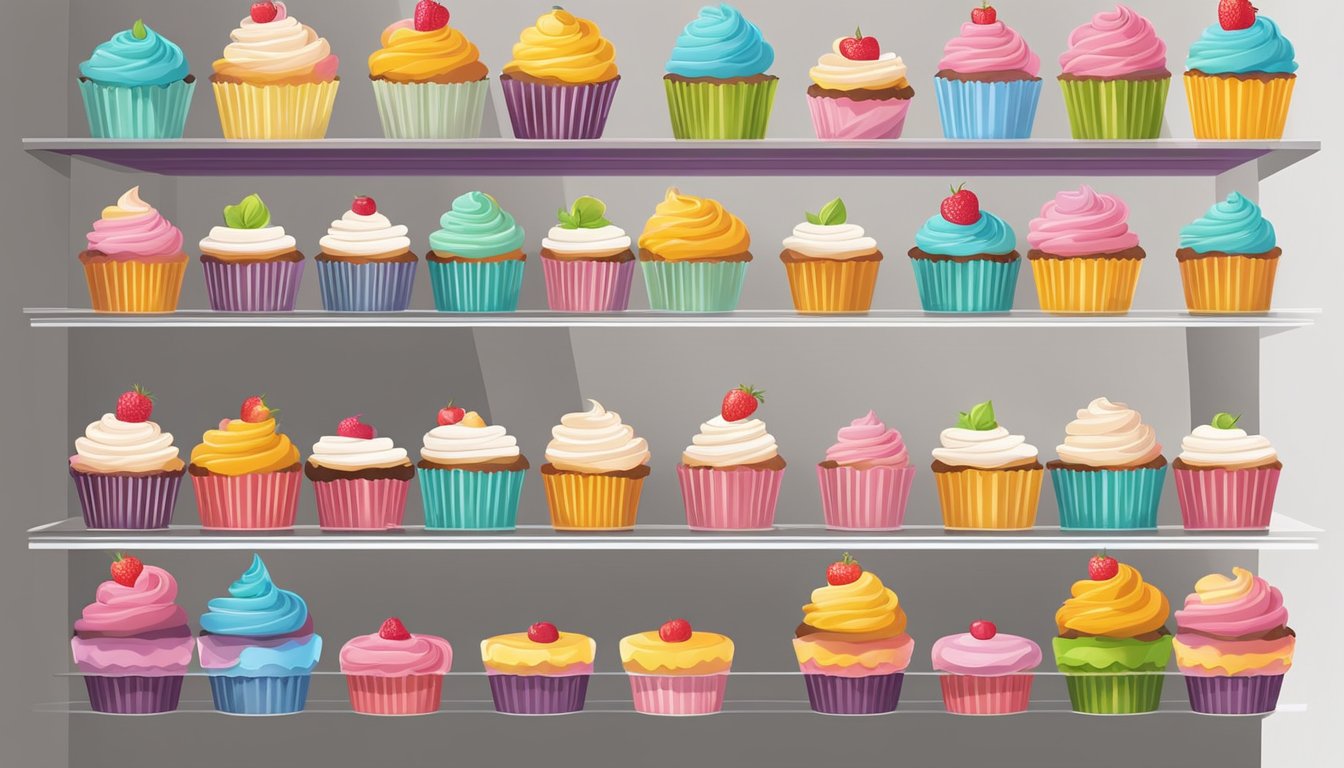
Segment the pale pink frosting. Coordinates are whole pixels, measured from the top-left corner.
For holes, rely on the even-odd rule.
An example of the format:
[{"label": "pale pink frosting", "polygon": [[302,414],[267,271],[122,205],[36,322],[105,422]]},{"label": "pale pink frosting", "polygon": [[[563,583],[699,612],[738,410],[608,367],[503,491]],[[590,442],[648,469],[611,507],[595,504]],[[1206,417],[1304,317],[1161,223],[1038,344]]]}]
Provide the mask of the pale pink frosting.
[{"label": "pale pink frosting", "polygon": [[75,622],[74,629],[77,634],[94,633],[105,636],[128,637],[188,626],[185,612],[175,601],[178,591],[176,581],[166,570],[149,564],[139,576],[134,585],[129,587],[110,580],[102,582],[96,592],[95,601],[83,609],[82,618]]},{"label": "pale pink frosting", "polygon": [[341,672],[352,675],[365,675],[385,677],[399,677],[413,675],[443,675],[450,671],[452,659],[452,649],[447,640],[434,635],[413,634],[407,640],[388,640],[376,633],[354,637],[342,647],[339,656]]},{"label": "pale pink frosting", "polygon": [[1179,632],[1197,632],[1226,637],[1236,637],[1264,633],[1287,625],[1288,616],[1280,589],[1271,586],[1263,577],[1255,576],[1247,593],[1235,599],[1222,602],[1205,603],[1197,592],[1188,595],[1183,609],[1175,612]]},{"label": "pale pink frosting", "polygon": [[139,198],[138,188],[133,188],[120,198],[117,205],[105,209],[101,218],[93,224],[93,230],[87,236],[87,250],[100,252],[118,261],[139,260],[166,260],[182,255],[183,236],[180,230],[167,221],[158,211]]},{"label": "pale pink frosting", "polygon": [[1103,11],[1096,14],[1091,21],[1075,29],[1070,36],[1068,49],[1059,57],[1063,73],[1083,77],[1115,78],[1138,73],[1166,70],[1166,44],[1157,35],[1150,21],[1126,6],[1118,4],[1113,11]]},{"label": "pale pink frosting", "polygon": [[1086,184],[1076,190],[1063,191],[1043,206],[1040,217],[1032,220],[1029,226],[1028,241],[1031,247],[1052,255],[1068,257],[1114,253],[1138,246],[1139,237],[1128,228],[1128,206],[1115,196],[1098,193]]},{"label": "pale pink frosting", "polygon": [[842,466],[852,466],[857,468],[886,467],[904,467],[909,465],[909,456],[901,435],[897,430],[889,428],[870,410],[866,416],[852,421],[850,426],[840,429],[837,436],[838,442],[827,450],[826,459]]},{"label": "pale pink frosting", "polygon": [[71,641],[74,660],[79,670],[87,674],[152,676],[168,676],[185,674],[193,654],[194,641],[189,632],[179,637],[163,637],[154,639],[101,637],[87,639],[76,636]]},{"label": "pale pink frosting", "polygon": [[984,26],[968,22],[962,25],[960,35],[950,40],[945,46],[939,69],[965,74],[993,72],[1020,71],[1033,78],[1039,74],[1040,59],[1029,47],[1021,35],[1000,20]]},{"label": "pale pink frosting", "polygon": [[908,663],[880,663],[870,668],[859,665],[850,666],[824,665],[814,661],[809,661],[799,665],[802,674],[818,674],[836,677],[847,677],[854,678],[901,673],[908,667]]},{"label": "pale pink frosting", "polygon": [[997,634],[987,640],[979,640],[967,632],[943,637],[934,642],[931,653],[933,670],[963,675],[988,676],[998,676],[1022,673],[1032,670],[1039,665],[1042,659],[1042,653],[1038,644],[1026,638],[1009,634]]}]

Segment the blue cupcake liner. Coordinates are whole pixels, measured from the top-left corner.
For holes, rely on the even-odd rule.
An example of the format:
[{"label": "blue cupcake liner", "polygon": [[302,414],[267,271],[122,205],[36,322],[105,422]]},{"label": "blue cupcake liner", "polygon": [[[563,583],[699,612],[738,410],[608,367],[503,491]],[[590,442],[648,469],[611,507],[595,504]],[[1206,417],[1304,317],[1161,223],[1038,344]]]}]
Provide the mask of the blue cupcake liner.
[{"label": "blue cupcake liner", "polygon": [[280,677],[209,676],[210,684],[216,710],[227,714],[248,715],[277,715],[297,713],[304,709],[308,693],[311,674],[303,674]]},{"label": "blue cupcake liner", "polygon": [[458,469],[426,469],[422,467],[418,472],[427,529],[442,530],[512,530],[516,528],[521,492],[527,474],[526,470],[489,472]]},{"label": "blue cupcake liner", "polygon": [[1156,469],[1129,469],[1084,471],[1049,467],[1058,503],[1061,528],[1071,530],[1131,530],[1156,529],[1158,520],[1158,511],[1167,470],[1166,465]]},{"label": "blue cupcake liner", "polygon": [[694,262],[640,261],[645,280],[651,309],[662,311],[715,313],[733,311],[737,309],[749,262],[742,261]]},{"label": "blue cupcake liner", "polygon": [[92,138],[151,139],[178,139],[182,137],[195,86],[194,77],[163,85],[122,86],[100,84],[81,77],[78,82]]},{"label": "blue cupcake liner", "polygon": [[923,311],[946,313],[976,313],[1007,312],[1012,310],[1021,263],[1020,257],[1006,263],[983,259],[962,262],[921,258],[911,258]]},{"label": "blue cupcake liner", "polygon": [[1006,82],[986,82],[964,81],[935,77],[937,99],[945,138],[953,139],[1025,139],[1031,136],[1042,87],[1042,80],[1022,80]]},{"label": "blue cupcake liner", "polygon": [[354,263],[319,257],[316,262],[324,310],[342,312],[387,312],[406,311],[409,307],[418,261]]},{"label": "blue cupcake liner", "polygon": [[455,261],[449,262],[428,261],[428,265],[436,309],[441,312],[513,312],[517,310],[524,274],[525,260],[514,260],[487,262]]}]

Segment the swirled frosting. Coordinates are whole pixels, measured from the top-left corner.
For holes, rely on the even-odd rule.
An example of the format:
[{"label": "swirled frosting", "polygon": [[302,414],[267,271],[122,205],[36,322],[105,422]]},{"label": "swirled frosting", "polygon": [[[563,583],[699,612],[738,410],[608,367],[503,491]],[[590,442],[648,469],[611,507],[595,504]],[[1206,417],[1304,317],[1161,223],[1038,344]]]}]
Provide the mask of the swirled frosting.
[{"label": "swirled frosting", "polygon": [[1250,28],[1238,30],[1225,30],[1217,23],[1207,27],[1190,49],[1186,64],[1187,70],[1197,70],[1206,74],[1241,74],[1256,73],[1291,74],[1298,70],[1293,44],[1284,37],[1276,22],[1260,14]]},{"label": "swirled frosting", "polygon": [[1280,591],[1246,569],[1234,567],[1232,577],[1217,573],[1204,576],[1195,585],[1195,592],[1186,597],[1183,609],[1176,611],[1177,633],[1173,643],[1178,665],[1184,673],[1203,676],[1284,674],[1291,665],[1296,639],[1287,626],[1288,614]]},{"label": "swirled frosting", "polygon": [[766,73],[774,62],[775,55],[773,47],[765,40],[759,28],[748,20],[736,9],[726,4],[704,6],[698,16],[688,24],[678,38],[666,66],[666,71],[670,74],[688,78],[713,78],[717,79],[748,78]]},{"label": "swirled frosting", "polygon": [[744,223],[725,209],[718,201],[682,194],[676,187],[668,188],[664,201],[658,204],[653,215],[647,222],[639,241],[639,247],[669,261],[724,258],[748,253],[750,246],[750,235]]},{"label": "swirled frosting", "polygon": [[632,674],[666,675],[708,675],[725,673],[730,669],[735,650],[734,642],[725,635],[696,630],[683,642],[666,642],[657,631],[645,631],[621,638],[619,649],[623,668]]},{"label": "swirled frosting", "polygon": [[592,21],[577,17],[557,6],[554,10],[540,16],[534,25],[523,30],[512,51],[513,59],[502,69],[505,75],[522,74],[536,79],[567,84],[586,84],[607,82],[617,77],[619,72],[615,62],[615,50],[611,42],[602,36],[600,28]]},{"label": "swirled frosting", "polygon": [[526,632],[504,634],[482,640],[481,649],[483,664],[489,674],[568,676],[592,674],[597,644],[592,638],[581,634],[561,631],[556,642],[540,643],[532,641]]},{"label": "swirled frosting", "polygon": [[407,640],[386,639],[376,632],[354,637],[343,646],[339,654],[340,670],[347,675],[361,675],[379,677],[400,677],[420,675],[444,675],[450,671],[453,656],[451,646],[447,640],[439,636],[413,633]]},{"label": "swirled frosting", "polygon": [[970,675],[987,677],[1017,674],[1035,669],[1042,662],[1042,651],[1038,644],[1024,637],[1008,634],[997,634],[986,640],[977,639],[968,632],[941,637],[935,642],[931,650],[932,668],[936,671],[962,675]]},{"label": "swirled frosting", "polygon": [[112,580],[103,581],[97,589],[94,602],[84,608],[80,619],[75,621],[74,629],[77,634],[93,634],[116,637],[127,637],[187,628],[187,616],[182,607],[177,604],[178,586],[173,576],[163,569],[153,565],[146,565],[132,586],[126,586]]},{"label": "swirled frosting", "polygon": [[941,448],[935,448],[932,453],[935,460],[952,467],[965,467],[981,469],[996,469],[1034,462],[1039,454],[1037,448],[1027,443],[1024,436],[1011,434],[1004,427],[997,427],[991,430],[982,431],[959,428],[950,428],[943,431],[940,436]]},{"label": "swirled frosting", "polygon": [[1277,453],[1268,439],[1259,435],[1252,436],[1242,429],[1220,429],[1210,425],[1201,425],[1182,441],[1182,452],[1179,457],[1183,463],[1196,467],[1236,469],[1252,468],[1273,464],[1278,461]]},{"label": "swirled frosting", "polygon": [[841,585],[828,584],[813,591],[810,602],[803,607],[803,625],[820,631],[861,635],[897,636],[905,632],[907,617],[895,592],[885,586],[876,575],[866,571],[853,583]]},{"label": "swirled frosting", "polygon": [[424,435],[421,458],[434,463],[455,465],[491,462],[515,458],[521,455],[516,438],[508,434],[504,426],[494,425],[482,427],[472,427],[456,425],[439,425]]},{"label": "swirled frosting", "polygon": [[232,42],[225,47],[222,58],[213,63],[215,76],[228,80],[260,85],[295,83],[326,82],[335,79],[339,62],[326,39],[318,36],[314,30],[288,14],[284,3],[276,2],[277,16],[271,21],[260,24],[246,17],[230,35]]},{"label": "swirled frosting", "polygon": [[1069,37],[1068,48],[1060,57],[1062,73],[1079,77],[1102,78],[1119,78],[1130,74],[1166,71],[1166,44],[1158,36],[1151,22],[1127,6],[1120,4],[1114,10],[1098,12],[1090,21],[1076,28]]},{"label": "swirled frosting", "polygon": [[760,463],[774,458],[779,454],[775,438],[769,434],[763,421],[757,419],[729,422],[719,415],[702,424],[699,433],[693,437],[691,445],[683,451],[682,460],[687,466],[698,467],[725,468]]},{"label": "swirled frosting", "polygon": [[588,411],[566,414],[552,431],[553,438],[546,449],[545,458],[559,470],[593,473],[631,470],[649,461],[650,453],[645,439],[636,437],[633,429],[623,423],[619,414],[607,411],[597,400],[589,400],[590,406]]},{"label": "swirled frosting", "polygon": [[1117,197],[1097,192],[1089,186],[1083,185],[1076,190],[1060,191],[1054,199],[1044,204],[1040,216],[1029,223],[1028,241],[1031,247],[1049,254],[1066,257],[1087,256],[1120,252],[1136,247],[1140,238],[1128,228],[1128,206]]},{"label": "swirled frosting", "polygon": [[106,207],[87,236],[88,250],[99,252],[117,261],[138,260],[153,260],[175,258],[182,256],[183,235],[180,230],[169,222],[155,209],[140,198],[138,185],[124,193],[113,206]]},{"label": "swirled frosting", "polygon": [[1181,229],[1180,236],[1180,247],[1191,249],[1198,253],[1220,252],[1242,254],[1254,254],[1267,253],[1277,247],[1277,237],[1273,225],[1265,219],[1259,206],[1238,192],[1232,192],[1227,199],[1212,206],[1204,216]]},{"label": "swirled frosting", "polygon": [[997,255],[1008,255],[1016,249],[1017,239],[1015,232],[1004,220],[991,213],[982,212],[980,220],[973,224],[963,225],[951,222],[939,215],[929,218],[916,235],[916,246],[929,255],[956,257],[968,257],[982,254]]},{"label": "swirled frosting", "polygon": [[430,235],[429,244],[435,252],[467,258],[486,258],[507,254],[522,248],[526,235],[512,215],[502,209],[493,197],[482,192],[474,191],[460,196],[454,200],[451,207],[440,219],[441,228]]},{"label": "swirled frosting", "polygon": [[90,472],[148,472],[164,470],[180,470],[182,466],[179,456],[179,449],[173,445],[173,435],[161,431],[157,423],[150,421],[132,423],[120,421],[114,414],[109,413],[87,426],[84,436],[75,440],[76,457],[71,462],[80,470]]},{"label": "swirled frosting", "polygon": [[275,418],[253,423],[235,419],[222,421],[220,428],[206,431],[203,436],[203,442],[194,448],[191,455],[191,464],[215,474],[233,476],[281,471],[293,466],[299,462],[299,451],[288,437],[278,432]]},{"label": "swirled frosting", "polygon": [[1113,638],[1133,638],[1156,632],[1162,628],[1170,613],[1170,607],[1167,597],[1153,585],[1146,583],[1136,569],[1121,562],[1117,575],[1104,581],[1082,580],[1073,583],[1070,596],[1056,613],[1056,622],[1061,635],[1067,634]]},{"label": "swirled frosting", "polygon": [[[283,227],[270,225],[270,212],[260,198],[254,195],[246,198],[238,206],[227,206],[225,210],[225,226],[213,226],[208,236],[200,241],[199,248],[203,254],[226,261],[269,259],[294,252],[297,246],[296,239],[286,233]],[[255,218],[250,220],[241,216],[230,217],[230,213],[255,203]]]},{"label": "swirled frosting", "polygon": [[488,77],[488,68],[481,62],[478,48],[460,30],[448,25],[436,30],[421,31],[414,29],[414,19],[405,19],[388,26],[382,33],[380,39],[381,47],[369,56],[368,63],[370,74],[373,78],[402,83],[441,83],[450,84],[475,82]]},{"label": "swirled frosting", "polygon": [[623,229],[614,225],[608,225],[598,228],[568,228],[560,226],[552,227],[542,242],[542,247],[559,256],[587,256],[595,258],[619,254],[631,248],[632,240]]},{"label": "swirled frosting", "polygon": [[256,554],[249,568],[228,588],[229,596],[213,598],[207,604],[207,612],[201,616],[200,623],[203,630],[212,634],[242,637],[265,637],[287,635],[302,630],[309,622],[309,612],[305,601],[293,592],[278,588],[273,581],[262,559]]},{"label": "swirled frosting", "polygon": [[356,471],[365,469],[404,466],[409,464],[407,451],[394,445],[392,439],[384,437],[370,439],[336,436],[323,436],[313,447],[309,464],[339,471]]},{"label": "swirled frosting", "polygon": [[807,257],[843,260],[873,255],[878,252],[876,240],[867,236],[863,227],[851,224],[826,225],[803,222],[795,227],[791,236],[783,240],[783,247]]},{"label": "swirled frosting", "polygon": [[1040,59],[1029,47],[1021,35],[1000,20],[991,24],[985,25],[968,22],[961,26],[960,35],[950,40],[945,46],[939,69],[964,74],[1003,72],[1021,72],[1031,79],[1039,74]]},{"label": "swirled frosting", "polygon": [[360,215],[349,209],[341,218],[332,222],[327,235],[320,240],[320,246],[323,252],[329,255],[372,259],[378,257],[392,258],[407,253],[412,245],[405,225],[393,225],[384,214],[376,212],[371,215]]},{"label": "swirled frosting", "polygon": [[1058,455],[1064,462],[1098,468],[1122,468],[1143,466],[1161,457],[1162,447],[1157,441],[1155,431],[1150,425],[1143,423],[1141,413],[1128,408],[1124,403],[1114,403],[1103,397],[1092,401],[1087,408],[1078,410],[1076,419],[1067,426],[1064,444],[1057,446]]},{"label": "swirled frosting", "polygon": [[894,53],[883,53],[875,60],[853,60],[841,55],[841,43],[847,38],[839,38],[833,44],[831,52],[821,55],[816,66],[809,69],[809,76],[816,85],[824,89],[840,91],[902,89],[908,87],[907,68],[902,59]]},{"label": "swirled frosting", "polygon": [[827,450],[826,460],[857,469],[866,469],[878,467],[905,467],[909,465],[909,455],[900,432],[886,426],[871,409],[866,416],[853,420],[849,426],[840,429],[837,434],[837,442]]},{"label": "swirled frosting", "polygon": [[146,25],[140,25],[146,36],[137,38],[132,30],[123,30],[95,48],[89,59],[80,64],[79,70],[82,76],[99,84],[129,87],[166,85],[183,80],[189,75],[189,66],[181,48]]}]

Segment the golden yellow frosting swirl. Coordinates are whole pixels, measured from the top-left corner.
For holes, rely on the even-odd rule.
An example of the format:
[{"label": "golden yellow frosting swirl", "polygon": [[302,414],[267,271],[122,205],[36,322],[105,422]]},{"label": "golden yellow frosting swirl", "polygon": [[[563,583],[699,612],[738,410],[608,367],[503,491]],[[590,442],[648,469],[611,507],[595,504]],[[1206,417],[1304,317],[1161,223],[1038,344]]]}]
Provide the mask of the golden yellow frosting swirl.
[{"label": "golden yellow frosting swirl", "polygon": [[1071,632],[1081,635],[1114,638],[1132,638],[1154,632],[1163,627],[1170,613],[1169,599],[1154,586],[1145,582],[1137,569],[1121,563],[1117,575],[1104,581],[1082,580],[1075,582],[1071,589],[1072,597],[1065,601],[1055,616],[1060,634]]},{"label": "golden yellow frosting swirl", "polygon": [[669,261],[724,258],[749,252],[750,236],[745,224],[715,200],[681,194],[677,188],[671,187],[647,223],[639,241],[639,247]]},{"label": "golden yellow frosting swirl", "polygon": [[726,636],[711,632],[694,631],[687,641],[672,643],[664,641],[655,630],[627,636],[621,640],[619,646],[623,667],[629,672],[640,674],[676,674],[699,675],[718,674],[729,670],[734,656],[734,642]]},{"label": "golden yellow frosting swirl", "polygon": [[504,68],[504,73],[511,75],[520,73],[533,78],[567,84],[587,84],[607,82],[618,76],[614,47],[610,41],[601,36],[600,28],[591,21],[577,17],[562,9],[558,8],[539,17],[535,25],[524,29],[513,49],[513,59]]},{"label": "golden yellow frosting swirl", "polygon": [[277,431],[277,423],[274,419],[253,423],[236,420],[229,420],[222,428],[205,431],[202,443],[194,448],[191,455],[192,464],[216,474],[231,476],[281,471],[299,463],[299,451],[289,438]]},{"label": "golden yellow frosting swirl", "polygon": [[863,572],[855,582],[842,585],[829,585],[814,590],[811,597],[812,602],[803,607],[805,625],[826,632],[869,635],[888,637],[898,635],[906,631],[907,617],[895,592],[884,586],[880,579],[870,572]]},{"label": "golden yellow frosting swirl", "polygon": [[448,84],[475,82],[487,77],[488,69],[480,60],[479,50],[461,31],[449,26],[430,31],[418,31],[404,22],[399,22],[388,27],[381,35],[381,48],[370,55],[368,64],[371,76],[398,83],[419,83],[434,82]]},{"label": "golden yellow frosting swirl", "polygon": [[595,658],[596,644],[592,638],[578,633],[560,632],[557,641],[550,643],[539,643],[531,640],[525,632],[494,636],[483,640],[481,644],[482,660],[487,669],[510,674],[564,674],[575,665],[592,665]]}]

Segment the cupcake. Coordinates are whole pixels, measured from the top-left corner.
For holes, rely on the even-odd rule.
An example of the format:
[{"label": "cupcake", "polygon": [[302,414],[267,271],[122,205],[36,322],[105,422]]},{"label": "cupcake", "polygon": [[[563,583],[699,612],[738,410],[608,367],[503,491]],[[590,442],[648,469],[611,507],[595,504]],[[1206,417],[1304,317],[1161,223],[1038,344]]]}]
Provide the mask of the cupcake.
[{"label": "cupcake", "polygon": [[860,531],[892,531],[901,529],[916,470],[910,464],[908,453],[900,432],[887,427],[871,410],[864,417],[857,419],[837,432],[837,442],[827,450],[826,457],[818,466],[817,473],[826,528],[833,530]]},{"label": "cupcake", "polygon": [[903,678],[914,648],[914,641],[906,631],[907,617],[895,593],[846,554],[841,560],[830,565],[826,572],[827,585],[812,591],[811,602],[803,607],[803,621],[797,628],[793,645],[807,689],[812,710],[824,714],[847,715],[883,714],[895,711],[899,701]]},{"label": "cupcake", "polygon": [[119,396],[114,412],[105,414],[99,421],[89,424],[83,436],[75,440],[75,455],[69,459],[69,470],[79,497],[86,527],[90,529],[165,529],[170,525],[185,468],[171,434],[162,432],[158,424],[150,420],[154,404],[152,395],[138,386]]},{"label": "cupcake", "polygon": [[863,36],[861,30],[856,29],[854,37],[836,39],[830,53],[824,54],[808,73],[813,83],[808,89],[808,102],[816,135],[820,139],[859,140],[900,139],[911,101],[916,93],[907,80],[907,69],[902,59],[893,53],[883,53],[876,38]]},{"label": "cupcake", "polygon": [[522,250],[526,235],[512,215],[502,209],[494,197],[475,190],[458,197],[440,219],[441,228],[429,236],[431,252],[426,255],[436,307],[440,312],[516,312],[523,278],[526,256]]},{"label": "cupcake", "polygon": [[582,711],[595,657],[596,643],[592,638],[578,633],[560,632],[553,623],[537,622],[525,632],[494,636],[481,641],[481,651],[496,710],[501,713],[525,715],[556,715]]},{"label": "cupcake", "polygon": [[775,60],[774,48],[765,41],[759,28],[744,18],[738,10],[726,4],[704,6],[696,18],[688,24],[678,38],[666,66],[664,81],[674,137],[679,139],[765,139],[779,78],[766,73]]},{"label": "cupcake", "polygon": [[313,622],[306,604],[296,593],[277,588],[260,556],[255,555],[250,566],[229,588],[229,596],[211,599],[207,605],[207,612],[200,617],[201,633],[197,642],[201,665],[209,678],[215,708],[222,713],[245,715],[280,715],[302,711],[306,701],[312,671],[320,659],[323,639],[314,632]]},{"label": "cupcake", "polygon": [[382,32],[380,46],[368,59],[369,73],[385,137],[392,139],[463,139],[479,137],[489,89],[488,68],[481,62],[478,48],[457,29],[449,26],[449,11],[435,0],[421,0],[416,4],[414,17],[395,22]]},{"label": "cupcake", "polygon": [[97,46],[89,59],[80,64],[78,82],[92,138],[159,139],[182,138],[196,78],[189,73],[188,63],[180,47],[160,35],[138,19],[130,29],[119,32],[107,41]]},{"label": "cupcake", "polygon": [[961,26],[960,35],[947,42],[935,79],[936,93],[944,135],[949,139],[1025,139],[1031,136],[1042,86],[1039,76],[1040,60],[1018,33],[997,18],[997,10],[986,4],[971,11],[971,21]]},{"label": "cupcake", "polygon": [[1097,192],[1086,184],[1073,191],[1062,191],[1042,207],[1041,216],[1030,221],[1028,239],[1031,249],[1028,256],[1036,283],[1041,308],[1046,312],[1066,314],[1124,314],[1130,311],[1146,252],[1139,246],[1139,237],[1128,228],[1128,206],[1117,197]]},{"label": "cupcake", "polygon": [[1195,138],[1200,139],[1282,139],[1296,80],[1297,65],[1293,44],[1283,36],[1275,21],[1258,14],[1250,0],[1222,0],[1219,6],[1219,22],[1208,27],[1190,49],[1186,64],[1185,81]]},{"label": "cupcake", "polygon": [[407,226],[392,225],[389,219],[378,211],[376,203],[370,196],[355,197],[350,209],[340,219],[333,221],[326,236],[321,239],[316,262],[324,310],[341,312],[364,311],[377,312],[395,312],[408,310],[419,258],[412,251]]},{"label": "cupcake", "polygon": [[1103,397],[1093,400],[1066,428],[1065,442],[1057,447],[1058,459],[1047,463],[1058,503],[1061,527],[1067,530],[1135,530],[1156,528],[1167,463],[1153,428],[1143,422],[1141,414],[1122,403],[1114,403]]},{"label": "cupcake", "polygon": [[202,442],[193,449],[188,470],[193,483],[202,524],[207,529],[276,530],[293,528],[303,478],[298,449],[287,436],[279,433],[273,412],[262,397],[253,396],[244,401],[238,419],[223,419],[217,429],[205,431]]},{"label": "cupcake", "polygon": [[1158,710],[1165,671],[1172,652],[1172,637],[1164,625],[1170,613],[1168,598],[1158,589],[1145,581],[1137,570],[1108,556],[1094,556],[1089,563],[1089,579],[1074,582],[1070,595],[1055,615],[1059,634],[1052,642],[1058,668],[1064,673],[1073,710],[1085,714],[1137,714]]},{"label": "cupcake", "polygon": [[542,243],[541,260],[546,284],[548,305],[552,311],[580,312],[621,312],[628,308],[636,257],[631,249],[631,239],[624,230],[612,224],[606,217],[606,204],[595,197],[582,196],[575,200],[569,210],[559,209],[557,226],[552,227]]},{"label": "cupcake", "polygon": [[1215,204],[1204,216],[1180,230],[1180,248],[1177,253],[1187,306],[1190,312],[1204,314],[1263,313],[1271,310],[1276,273],[1282,249],[1277,246],[1276,232],[1272,224],[1264,218],[1260,206],[1235,191],[1225,201]]},{"label": "cupcake", "polygon": [[870,310],[879,268],[883,257],[874,239],[867,237],[863,228],[847,223],[847,211],[842,200],[837,198],[824,206],[818,214],[808,213],[805,221],[794,228],[792,236],[784,240],[781,261],[785,264],[795,308],[801,313],[815,314],[836,313],[865,313]]},{"label": "cupcake", "polygon": [[623,637],[619,645],[622,665],[629,676],[635,710],[643,714],[680,716],[713,714],[721,711],[734,653],[734,642],[726,636],[710,632],[696,632],[686,619],[674,619],[663,624],[658,631],[647,631]]},{"label": "cupcake", "polygon": [[508,434],[504,426],[490,425],[476,412],[469,412],[450,403],[437,413],[437,426],[424,435],[418,473],[427,529],[512,530],[516,528],[520,496],[530,464],[518,446],[516,438]]},{"label": "cupcake", "polygon": [[968,632],[945,636],[936,641],[932,649],[932,668],[939,673],[945,708],[949,713],[967,715],[1001,715],[1025,712],[1029,708],[1033,671],[1042,661],[1042,652],[1037,643],[1024,637],[1008,634],[999,634],[993,621],[978,620],[971,623]]},{"label": "cupcake", "polygon": [[176,311],[188,259],[182,248],[183,234],[155,209],[139,197],[139,187],[133,187],[121,196],[115,205],[106,207],[87,236],[87,250],[79,254],[89,290],[92,307],[95,311],[127,313],[170,312]]},{"label": "cupcake", "polygon": [[515,137],[519,139],[596,139],[601,137],[620,79],[612,43],[601,35],[601,30],[593,21],[580,18],[555,5],[553,10],[540,16],[534,25],[523,30],[513,49],[513,59],[504,67],[501,82]]},{"label": "cupcake", "polygon": [[145,566],[137,557],[119,555],[111,567],[112,579],[99,584],[94,602],[84,607],[81,618],[75,621],[71,645],[76,666],[84,678],[92,711],[113,714],[151,714],[177,710],[182,683],[193,655],[194,643],[185,612],[176,602],[178,587],[173,575],[154,565]]},{"label": "cupcake", "polygon": [[633,429],[623,423],[619,414],[607,411],[598,401],[589,400],[589,411],[566,414],[552,431],[553,438],[546,449],[546,462],[541,468],[552,523],[555,530],[632,530],[635,525],[643,482],[650,473],[648,443],[642,438],[636,437]]},{"label": "cupcake", "polygon": [[1252,436],[1236,426],[1241,417],[1221,412],[1207,425],[1200,426],[1182,441],[1182,452],[1172,465],[1184,526],[1191,530],[1267,530],[1270,526],[1276,491],[1283,466],[1269,440],[1259,435]]},{"label": "cupcake", "polygon": [[776,506],[786,464],[764,422],[752,417],[764,399],[764,392],[745,385],[729,391],[724,397],[719,415],[702,424],[698,433],[683,453],[677,472],[690,530],[769,530],[773,528]]},{"label": "cupcake", "polygon": [[1099,11],[1091,20],[1075,29],[1069,37],[1068,48],[1060,58],[1061,74],[1059,78],[1069,116],[1073,139],[1154,139],[1160,136],[1171,77],[1166,58],[1166,45],[1157,35],[1151,22],[1127,6],[1118,4],[1113,11]]},{"label": "cupcake", "polygon": [[315,489],[319,523],[324,530],[383,530],[402,527],[408,492],[415,469],[408,458],[407,450],[396,447],[390,438],[378,437],[374,426],[361,422],[362,414],[341,420],[335,436],[324,436],[313,446],[312,453],[303,470]]},{"label": "cupcake", "polygon": [[927,312],[1007,312],[1012,310],[1021,260],[1016,248],[1016,233],[1004,220],[991,213],[981,211],[978,197],[964,186],[952,189],[952,194],[941,203],[939,215],[929,218],[916,235],[916,247],[909,251],[923,308]]},{"label": "cupcake", "polygon": [[1288,615],[1280,591],[1246,569],[1235,567],[1231,578],[1217,572],[1201,578],[1176,614],[1177,634],[1172,643],[1178,667],[1185,678],[1192,710],[1198,713],[1232,715],[1269,713],[1275,711],[1283,679],[1292,663],[1296,635],[1288,625]]},{"label": "cupcake", "polygon": [[232,42],[224,48],[223,57],[214,62],[211,80],[225,139],[321,139],[325,136],[339,85],[338,60],[326,39],[288,13],[285,3],[260,0],[251,4],[250,13],[230,35]]},{"label": "cupcake", "polygon": [[639,257],[649,296],[650,307],[654,310],[688,312],[729,312],[737,308],[748,266],[752,259],[749,234],[745,224],[715,200],[684,195],[672,186],[647,223],[639,241]]},{"label": "cupcake", "polygon": [[236,204],[224,208],[224,226],[215,226],[199,244],[210,305],[213,311],[267,312],[293,312],[304,268],[304,255],[296,249],[297,241],[280,226],[272,226],[270,211],[258,195],[252,194]]},{"label": "cupcake", "polygon": [[358,636],[350,640],[341,648],[339,659],[341,672],[345,674],[352,707],[356,712],[373,715],[417,715],[439,711],[443,679],[452,666],[452,648],[446,639],[432,635],[411,634],[399,618],[386,619],[377,633]]},{"label": "cupcake", "polygon": [[941,447],[933,450],[933,470],[938,489],[944,524],[948,530],[1028,530],[1034,526],[1044,472],[1035,446],[1028,444],[1023,436],[1012,434],[997,423],[992,402],[983,402],[960,414],[956,427],[944,430],[940,436]]}]

